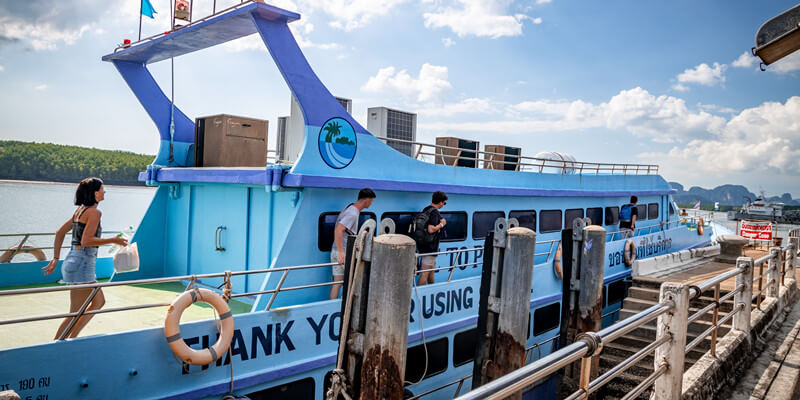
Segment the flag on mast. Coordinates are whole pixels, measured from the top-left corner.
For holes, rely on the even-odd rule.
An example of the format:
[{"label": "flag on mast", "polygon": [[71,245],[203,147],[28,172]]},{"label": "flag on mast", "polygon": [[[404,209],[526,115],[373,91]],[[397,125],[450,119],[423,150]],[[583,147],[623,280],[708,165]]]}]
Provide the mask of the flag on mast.
[{"label": "flag on mast", "polygon": [[154,14],[157,13],[153,7],[149,0],[142,0],[141,9],[141,14],[145,16],[149,17],[154,20]]},{"label": "flag on mast", "polygon": [[693,209],[698,210],[696,209],[700,209],[700,207],[701,201],[698,201],[693,207]]}]

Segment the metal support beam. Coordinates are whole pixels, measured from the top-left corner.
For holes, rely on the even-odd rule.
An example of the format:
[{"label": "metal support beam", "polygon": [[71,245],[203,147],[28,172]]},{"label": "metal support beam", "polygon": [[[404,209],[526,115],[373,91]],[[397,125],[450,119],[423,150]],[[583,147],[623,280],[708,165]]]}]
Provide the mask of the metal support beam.
[{"label": "metal support beam", "polygon": [[365,326],[363,361],[361,368],[361,384],[360,399],[394,399],[399,400],[403,399],[405,368],[408,339],[408,330],[413,280],[416,264],[415,242],[407,236],[396,234],[385,234],[374,238],[372,246],[372,260]]},{"label": "metal support beam", "polygon": [[654,369],[658,370],[664,362],[668,364],[668,370],[655,381],[653,394],[655,400],[677,400],[681,399],[682,386],[689,304],[689,287],[684,284],[667,282],[661,285],[660,302],[672,302],[674,305],[670,311],[658,317],[656,335],[656,340],[660,339],[666,335],[670,335],[672,339],[656,348],[654,356]]}]

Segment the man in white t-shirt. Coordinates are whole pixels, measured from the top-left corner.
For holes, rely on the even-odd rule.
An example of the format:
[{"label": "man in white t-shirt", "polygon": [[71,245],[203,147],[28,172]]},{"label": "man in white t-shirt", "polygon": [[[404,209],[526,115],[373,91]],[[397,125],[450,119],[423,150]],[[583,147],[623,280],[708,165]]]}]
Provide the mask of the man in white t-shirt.
[{"label": "man in white t-shirt", "polygon": [[[358,224],[360,213],[363,209],[369,208],[376,196],[373,190],[365,188],[359,191],[358,198],[356,202],[349,205],[340,213],[337,219],[334,230],[334,242],[332,247],[330,259],[333,264],[333,280],[336,282],[342,282],[344,277],[345,249],[346,244],[344,235],[355,235],[358,230]],[[342,283],[337,283],[332,285],[330,292],[330,299],[334,299],[338,298]]]}]

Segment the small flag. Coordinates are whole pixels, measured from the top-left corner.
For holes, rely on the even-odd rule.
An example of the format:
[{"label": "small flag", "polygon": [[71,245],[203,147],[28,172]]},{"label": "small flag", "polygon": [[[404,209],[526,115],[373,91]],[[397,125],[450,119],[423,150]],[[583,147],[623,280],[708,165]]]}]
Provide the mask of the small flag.
[{"label": "small flag", "polygon": [[698,201],[693,207],[693,209],[698,210],[696,209],[700,209],[700,207],[701,201]]},{"label": "small flag", "polygon": [[149,17],[154,20],[154,16],[153,14],[157,13],[154,9],[152,5],[149,0],[142,0],[141,9],[141,14],[145,16]]}]

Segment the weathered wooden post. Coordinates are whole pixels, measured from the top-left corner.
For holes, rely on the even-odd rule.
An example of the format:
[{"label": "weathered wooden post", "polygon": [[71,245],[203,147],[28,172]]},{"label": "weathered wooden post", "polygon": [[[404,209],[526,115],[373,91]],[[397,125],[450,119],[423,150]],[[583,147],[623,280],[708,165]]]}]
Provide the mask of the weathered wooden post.
[{"label": "weathered wooden post", "polygon": [[654,369],[659,370],[666,362],[666,371],[655,381],[653,394],[655,400],[677,400],[681,399],[688,317],[689,303],[689,287],[685,284],[666,282],[661,285],[660,296],[660,302],[670,301],[674,304],[673,308],[668,312],[659,316],[657,322],[656,341],[661,339],[667,334],[671,338],[656,348],[654,356]]},{"label": "weathered wooden post", "polygon": [[772,247],[770,250],[770,258],[768,261],[768,269],[769,267],[767,278],[768,280],[766,297],[778,298],[779,294],[779,286],[781,281],[780,276],[780,271],[782,264],[782,252],[780,247]]},{"label": "weathered wooden post", "polygon": [[743,272],[736,276],[736,288],[743,287],[743,290],[735,294],[734,299],[734,308],[742,307],[741,311],[737,312],[733,318],[733,329],[746,333],[749,337],[752,305],[753,285],[753,259],[749,257],[738,257],[736,265]]},{"label": "weathered wooden post", "polygon": [[[495,230],[491,235],[491,264],[485,262],[481,285],[481,298],[479,306],[478,343],[473,373],[472,388],[476,388],[523,366],[526,352],[525,344],[527,339],[536,237],[536,233],[528,228],[514,227],[508,228],[506,221],[501,218],[496,221]],[[508,398],[521,398],[520,392]],[[508,221],[511,225],[515,225],[512,221]]]},{"label": "weathered wooden post", "polygon": [[[596,332],[602,329],[602,303],[604,288],[604,276],[606,237],[606,231],[602,226],[590,225],[583,228],[580,252],[579,272],[578,315],[578,329],[579,333]],[[599,358],[590,354],[582,363],[579,384],[582,389],[587,389],[590,381],[598,376],[599,368]]]},{"label": "weathered wooden post", "polygon": [[385,234],[375,238],[372,243],[372,263],[370,272],[363,349],[363,361],[361,366],[360,399],[402,399],[403,395],[410,309],[413,279],[416,265],[415,242],[407,236],[396,234]]}]

